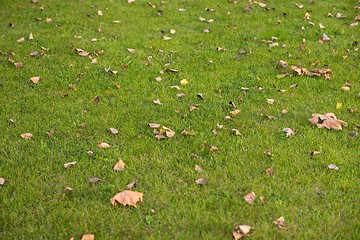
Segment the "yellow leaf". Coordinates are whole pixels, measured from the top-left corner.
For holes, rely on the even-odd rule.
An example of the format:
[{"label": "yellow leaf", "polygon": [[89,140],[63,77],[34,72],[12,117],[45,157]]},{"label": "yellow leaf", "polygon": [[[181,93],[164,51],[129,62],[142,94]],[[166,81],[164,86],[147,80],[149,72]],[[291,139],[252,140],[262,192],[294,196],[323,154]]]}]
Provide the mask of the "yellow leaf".
[{"label": "yellow leaf", "polygon": [[123,171],[125,168],[125,163],[120,159],[115,165],[113,168],[114,170],[119,171]]},{"label": "yellow leaf", "polygon": [[184,86],[185,86],[189,83],[187,79],[182,79],[180,82],[181,85]]}]

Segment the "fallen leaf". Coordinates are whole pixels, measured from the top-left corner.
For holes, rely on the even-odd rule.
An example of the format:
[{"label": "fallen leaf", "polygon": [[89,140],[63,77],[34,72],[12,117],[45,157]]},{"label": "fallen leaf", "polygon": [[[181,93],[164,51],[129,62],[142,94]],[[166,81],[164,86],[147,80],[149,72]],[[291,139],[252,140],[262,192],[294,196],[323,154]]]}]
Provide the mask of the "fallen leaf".
[{"label": "fallen leaf", "polygon": [[52,19],[51,18],[47,18],[46,17],[45,22],[48,23],[52,22]]},{"label": "fallen leaf", "polygon": [[195,166],[195,171],[197,172],[201,172],[204,170],[200,167],[202,166],[196,165]]},{"label": "fallen leaf", "polygon": [[102,142],[98,142],[97,146],[99,147],[97,148],[106,149],[111,147],[108,143]]},{"label": "fallen leaf", "polygon": [[134,3],[136,1],[134,0],[127,0],[129,4],[130,3]]},{"label": "fallen leaf", "polygon": [[288,63],[282,60],[280,60],[279,63],[279,65],[285,68],[288,66]]},{"label": "fallen leaf", "polygon": [[16,43],[21,43],[25,41],[25,39],[26,38],[22,37],[16,40],[18,42]]},{"label": "fallen leaf", "polygon": [[266,156],[271,157],[274,155],[268,150],[265,150],[264,153]]},{"label": "fallen leaf", "polygon": [[273,99],[267,99],[267,101],[269,104],[273,104],[275,100]]},{"label": "fallen leaf", "polygon": [[284,226],[284,222],[285,220],[283,216],[281,216],[281,217],[274,221],[274,225],[275,223],[279,228],[283,228]]},{"label": "fallen leaf", "polygon": [[280,112],[284,115],[288,113],[288,110],[286,109],[284,109]]},{"label": "fallen leaf", "polygon": [[237,136],[241,136],[241,134],[239,130],[237,129],[232,129],[232,132]]},{"label": "fallen leaf", "polygon": [[175,34],[176,32],[176,30],[172,29],[170,29],[170,34]]},{"label": "fallen leaf", "polygon": [[240,239],[245,236],[249,234],[251,229],[254,229],[251,226],[247,225],[240,225],[236,227],[232,233],[234,239],[236,240]]},{"label": "fallen leaf", "polygon": [[3,186],[5,182],[5,179],[4,178],[0,178],[0,185]]},{"label": "fallen leaf", "polygon": [[39,54],[39,52],[37,51],[33,51],[32,53],[31,51],[29,55],[32,56],[38,56]]},{"label": "fallen leaf", "polygon": [[155,129],[156,128],[160,128],[161,125],[156,123],[150,123],[147,125],[151,128]]},{"label": "fallen leaf", "polygon": [[320,151],[314,151],[310,153],[310,155],[315,156],[316,155],[320,155],[321,154]]},{"label": "fallen leaf", "polygon": [[220,149],[218,147],[214,146],[210,146],[209,151],[210,149],[210,152],[216,151],[214,152],[220,153]]},{"label": "fallen leaf", "polygon": [[172,37],[165,36],[163,36],[163,40],[167,41],[172,39],[170,38]]},{"label": "fallen leaf", "polygon": [[70,187],[66,187],[63,191],[65,193],[71,193],[73,190],[74,189]]},{"label": "fallen leaf", "polygon": [[286,137],[289,137],[294,134],[293,130],[289,128],[284,128],[283,131],[286,132]]},{"label": "fallen leaf", "polygon": [[328,169],[335,170],[339,170],[339,167],[335,166],[337,165],[331,164],[327,166]]},{"label": "fallen leaf", "polygon": [[116,129],[114,128],[109,128],[110,133],[111,133],[115,135],[119,133],[120,132]]},{"label": "fallen leaf", "polygon": [[116,194],[113,198],[110,199],[110,201],[113,206],[119,203],[125,206],[127,205],[132,206],[136,208],[137,207],[136,204],[138,202],[142,202],[143,194],[143,193],[129,190],[125,190],[121,192]]},{"label": "fallen leaf", "polygon": [[349,133],[350,137],[356,137],[358,134],[358,132],[354,131],[350,131]]},{"label": "fallen leaf", "polygon": [[320,22],[319,25],[320,29],[325,29],[324,24],[323,26]]},{"label": "fallen leaf", "polygon": [[238,109],[231,111],[230,110],[230,115],[233,117],[239,114],[240,112],[240,110],[236,110]]},{"label": "fallen leaf", "polygon": [[33,76],[35,77],[31,77],[30,80],[33,84],[37,84],[39,82],[40,78],[39,76]]},{"label": "fallen leaf", "polygon": [[26,139],[30,139],[34,136],[33,135],[32,133],[23,133],[22,135],[21,133],[21,138]]},{"label": "fallen leaf", "polygon": [[129,53],[135,54],[136,53],[136,49],[129,48],[127,49]]},{"label": "fallen leaf", "polygon": [[81,240],[94,240],[95,239],[95,235],[91,234],[84,234],[86,235],[82,235]]},{"label": "fallen leaf", "polygon": [[179,134],[187,136],[191,136],[195,135],[195,132],[190,131],[192,132],[190,132],[186,130],[184,130]]},{"label": "fallen leaf", "polygon": [[161,77],[157,77],[154,79],[158,82],[159,82],[163,79]]},{"label": "fallen leaf", "polygon": [[335,114],[331,113],[320,114],[314,113],[316,114],[312,114],[312,117],[308,119],[311,123],[315,125],[319,128],[323,128],[324,127],[329,129],[342,130],[342,126],[348,126],[348,125],[345,121],[339,120],[336,118]]},{"label": "fallen leaf", "polygon": [[103,16],[103,14],[101,10],[99,10],[97,11],[98,15],[99,16]]},{"label": "fallen leaf", "polygon": [[76,164],[78,162],[75,161],[73,162],[69,162],[64,164],[64,168],[67,168],[71,166]]},{"label": "fallen leaf", "polygon": [[182,79],[180,82],[181,85],[184,86],[185,86],[189,83],[187,79]]},{"label": "fallen leaf", "polygon": [[88,181],[92,183],[96,183],[102,181],[102,179],[98,178],[89,178]]},{"label": "fallen leaf", "polygon": [[260,196],[259,198],[262,203],[265,204],[266,204],[266,200],[264,196]]},{"label": "fallen leaf", "polygon": [[346,86],[342,86],[344,87],[341,87],[341,90],[345,92],[349,92],[350,91],[350,87]]},{"label": "fallen leaf", "polygon": [[331,41],[330,37],[329,37],[324,33],[320,39],[319,38],[319,42],[323,44],[324,43]]},{"label": "fallen leaf", "polygon": [[87,153],[88,156],[93,156],[94,152],[92,150],[88,150]]},{"label": "fallen leaf", "polygon": [[265,172],[267,175],[271,176],[275,173],[274,172],[273,168],[267,168],[265,171]]},{"label": "fallen leaf", "polygon": [[33,40],[34,38],[32,33],[30,33],[29,36],[29,40]]},{"label": "fallen leaf", "polygon": [[49,136],[47,137],[50,137],[54,134],[55,130],[53,127],[49,132],[47,132],[45,133]]},{"label": "fallen leaf", "polygon": [[170,86],[170,88],[178,90],[181,90],[179,86]]},{"label": "fallen leaf", "polygon": [[124,171],[125,169],[125,164],[120,158],[119,160],[115,165],[113,168],[115,171]]},{"label": "fallen leaf", "polygon": [[153,100],[153,103],[157,105],[162,105],[162,104],[159,99],[155,99],[157,100]]},{"label": "fallen leaf", "polygon": [[128,184],[127,183],[127,188],[130,189],[135,188],[137,184],[135,183],[137,182],[132,182]]},{"label": "fallen leaf", "polygon": [[204,178],[200,178],[198,179],[194,182],[198,185],[204,185],[206,183],[206,179]]},{"label": "fallen leaf", "polygon": [[310,13],[306,12],[305,16],[304,17],[305,20],[310,20],[310,15],[311,17]]},{"label": "fallen leaf", "polygon": [[256,199],[256,195],[255,192],[251,192],[247,194],[243,197],[248,204],[253,204],[254,200]]}]

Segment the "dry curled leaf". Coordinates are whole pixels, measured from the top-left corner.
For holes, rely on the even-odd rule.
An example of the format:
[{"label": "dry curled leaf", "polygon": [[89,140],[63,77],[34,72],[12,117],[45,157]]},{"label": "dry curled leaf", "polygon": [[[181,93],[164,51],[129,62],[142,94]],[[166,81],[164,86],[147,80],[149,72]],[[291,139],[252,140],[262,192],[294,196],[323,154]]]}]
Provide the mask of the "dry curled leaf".
[{"label": "dry curled leaf", "polygon": [[247,225],[238,225],[234,230],[232,233],[234,239],[236,240],[240,239],[249,234],[251,229],[254,229],[251,226]]},{"label": "dry curled leaf", "polygon": [[124,171],[125,169],[125,164],[120,158],[119,160],[115,165],[113,168],[114,170],[119,171]]},{"label": "dry curled leaf", "polygon": [[82,235],[81,240],[94,240],[95,239],[95,235],[91,234],[84,234],[86,235]]},{"label": "dry curled leaf", "polygon": [[198,185],[204,185],[206,183],[206,179],[204,178],[200,178],[198,179],[194,182]]},{"label": "dry curled leaf", "polygon": [[286,137],[289,137],[294,134],[293,130],[290,128],[284,128],[283,131],[286,132]]},{"label": "dry curled leaf", "polygon": [[247,194],[243,197],[247,203],[252,204],[253,204],[254,200],[255,200],[256,196],[255,192],[251,192]]},{"label": "dry curled leaf", "polygon": [[200,167],[202,166],[196,165],[195,166],[195,171],[197,172],[201,172],[204,170]]},{"label": "dry curled leaf", "polygon": [[339,167],[335,166],[337,165],[331,164],[327,166],[328,169],[335,170],[339,170]]},{"label": "dry curled leaf", "polygon": [[5,179],[4,178],[0,178],[0,185],[3,186],[5,182]]},{"label": "dry curled leaf", "polygon": [[88,181],[92,183],[96,183],[102,181],[102,179],[98,178],[89,178]]},{"label": "dry curled leaf", "polygon": [[132,182],[128,184],[127,183],[127,188],[130,189],[135,188],[137,184],[135,183],[137,182]]},{"label": "dry curled leaf", "polygon": [[97,148],[106,149],[111,147],[108,143],[102,142],[98,142],[97,146],[99,147]]},{"label": "dry curled leaf", "polygon": [[324,127],[328,129],[342,130],[342,126],[348,126],[348,124],[344,121],[337,119],[337,117],[332,113],[318,114],[316,113],[311,115],[313,116],[310,118],[309,119],[310,122],[315,125],[319,128],[324,128]]},{"label": "dry curled leaf", "polygon": [[30,80],[33,84],[37,84],[39,82],[40,78],[39,76],[33,76],[35,77],[31,77]]},{"label": "dry curled leaf", "polygon": [[284,226],[284,222],[285,220],[283,216],[279,217],[276,221],[275,219],[274,224],[276,224],[279,228],[283,228]]},{"label": "dry curled leaf", "polygon": [[64,168],[67,168],[71,166],[76,164],[78,162],[75,161],[73,162],[69,162],[64,164]]},{"label": "dry curled leaf", "polygon": [[125,190],[121,192],[116,194],[113,198],[110,199],[110,201],[113,206],[119,203],[125,206],[127,205],[132,206],[136,208],[137,207],[136,204],[138,202],[142,202],[143,194],[143,193],[129,190]]},{"label": "dry curled leaf", "polygon": [[268,150],[265,150],[264,153],[266,156],[271,157],[274,155]]},{"label": "dry curled leaf", "polygon": [[32,133],[23,133],[22,135],[21,133],[21,138],[26,139],[30,139],[34,136],[33,135]]},{"label": "dry curled leaf", "polygon": [[129,48],[127,49],[129,53],[135,54],[136,53],[136,49]]},{"label": "dry curled leaf", "polygon": [[110,133],[111,133],[115,135],[119,133],[120,132],[116,129],[114,128],[109,128]]},{"label": "dry curled leaf", "polygon": [[273,99],[267,99],[267,101],[269,104],[273,104],[275,100]]},{"label": "dry curled leaf", "polygon": [[147,125],[151,128],[156,129],[156,128],[160,128],[161,125],[156,123],[150,123]]},{"label": "dry curled leaf", "polygon": [[220,153],[220,149],[218,147],[214,146],[210,146],[209,150],[212,152],[215,151],[216,153]]}]

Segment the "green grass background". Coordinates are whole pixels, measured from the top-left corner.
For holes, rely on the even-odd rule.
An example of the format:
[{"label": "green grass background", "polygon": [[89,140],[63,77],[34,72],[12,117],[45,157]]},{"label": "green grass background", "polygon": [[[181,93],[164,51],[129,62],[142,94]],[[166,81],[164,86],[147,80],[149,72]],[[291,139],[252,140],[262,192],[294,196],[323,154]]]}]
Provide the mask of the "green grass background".
[{"label": "green grass background", "polygon": [[[316,1],[315,5],[303,0],[304,8],[300,9],[291,1],[265,1],[270,11],[253,4],[250,13],[242,10],[250,4],[246,1],[172,1],[152,2],[157,8],[148,7],[145,1],[137,0],[132,4],[122,1],[72,1],[46,0],[38,2],[1,0],[0,49],[3,53],[0,58],[0,176],[7,180],[0,190],[0,239],[79,239],[83,234],[92,233],[99,239],[228,239],[236,225],[247,224],[254,227],[251,239],[358,239],[360,235],[359,181],[360,137],[350,138],[349,131],[359,131],[359,54],[356,43],[359,39],[359,27],[350,27],[359,11],[355,7],[358,1]],[[279,60],[309,68],[330,68],[333,72],[331,79],[291,76],[280,79],[276,78],[284,70],[277,65]],[[144,201],[136,208],[111,205],[109,199],[133,181],[137,182],[136,191],[144,192]],[[314,113],[332,112],[350,125],[342,131],[318,129],[306,120]],[[148,125],[152,121],[174,129],[175,138],[157,141]],[[75,52],[76,47],[90,52],[104,50],[95,64]],[[233,101],[241,112],[232,121],[223,119],[232,110],[228,101]],[[258,196],[253,205],[248,205],[242,197],[253,190]],[[14,52],[13,61],[25,63],[20,70],[6,60],[5,53]],[[116,173],[112,168],[120,157],[126,164],[126,171]],[[273,36],[277,37],[280,46],[271,48],[260,40],[268,40]],[[169,88],[184,78],[190,83],[179,91]],[[167,68],[179,69],[179,73],[162,75],[161,83],[154,80]],[[277,228],[273,221],[284,215],[286,230]],[[113,147],[105,150],[96,148],[99,141],[107,142]],[[325,32],[332,40],[325,44],[319,44],[318,40]],[[180,136],[182,129],[196,131],[196,136]],[[295,129],[295,135],[285,138],[284,127]],[[20,134],[30,131],[35,136],[30,140],[21,139]],[[212,133],[217,123],[225,124],[216,137]],[[348,81],[352,83],[350,92],[342,92],[341,87]],[[89,177],[98,177],[105,180],[95,184],[87,182]],[[201,177],[208,179],[204,186],[195,185],[195,180]],[[33,85],[28,79],[33,76],[41,76],[39,84]],[[199,16],[216,21],[211,24],[198,21]],[[339,12],[345,15],[343,19],[326,17]],[[76,165],[65,170],[63,163],[77,161]],[[110,135],[108,127],[119,129],[119,135]],[[115,76],[105,72],[106,67],[119,71]],[[211,145],[220,148],[220,154],[208,151]],[[338,165],[339,171],[325,169],[329,164]],[[251,52],[237,59],[239,49]],[[265,175],[265,169],[274,168],[274,176]],[[68,185],[74,189],[70,195],[62,192]],[[205,169],[200,174],[193,169],[196,164]],[[53,127],[56,133],[50,138],[45,134]],[[237,128],[243,134],[237,137],[230,131]],[[200,104],[195,111],[189,112],[189,105]],[[30,57],[31,51],[39,51],[42,56]],[[274,155],[271,159],[263,154],[267,149]],[[162,106],[153,105],[153,99],[160,99]],[[311,14],[311,20],[302,19],[307,11]],[[267,204],[261,204],[259,197],[266,196]],[[275,99],[273,106],[266,103],[267,98]],[[315,150],[322,152],[319,156],[308,155]],[[95,151],[92,158],[86,154],[87,150]],[[171,41],[163,41],[163,35],[172,37]],[[135,54],[128,53],[127,48],[137,49]],[[177,98],[176,93],[186,93],[184,98]],[[100,103],[93,102],[94,96],[100,96]],[[288,109],[288,115],[281,115],[281,109]],[[128,69],[120,67],[121,63],[129,63]],[[24,43],[15,42],[21,37],[26,37]],[[202,93],[204,100],[197,99],[197,93]],[[216,12],[207,12],[204,8],[214,8]],[[316,194],[316,188],[321,189],[325,194]],[[226,48],[225,52],[216,51],[217,47]],[[176,34],[170,35],[169,29],[176,29]],[[27,40],[31,31],[35,40]],[[336,103],[342,103],[342,109],[336,109]],[[190,158],[192,152],[201,158]],[[77,88],[69,89],[68,84],[74,84]],[[319,67],[310,65],[319,60]],[[158,10],[164,11],[162,17],[157,14]],[[297,84],[298,88],[290,88],[290,84]],[[46,23],[45,18],[52,18],[52,22]],[[306,46],[306,50],[299,50],[300,45]],[[114,83],[119,83],[121,87],[117,90]],[[327,28],[319,29],[319,22]],[[265,116],[276,116],[274,121]],[[207,27],[211,33],[202,33]],[[153,56],[150,65],[147,56]],[[96,15],[100,9],[104,16]],[[241,87],[251,88],[244,92]],[[77,40],[74,35],[83,36]]]}]

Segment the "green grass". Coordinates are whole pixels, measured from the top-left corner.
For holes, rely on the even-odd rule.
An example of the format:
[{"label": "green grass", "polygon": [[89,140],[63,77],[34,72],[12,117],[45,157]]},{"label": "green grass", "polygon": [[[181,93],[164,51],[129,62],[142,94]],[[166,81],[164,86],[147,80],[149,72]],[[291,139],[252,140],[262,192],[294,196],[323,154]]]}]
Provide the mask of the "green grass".
[{"label": "green grass", "polygon": [[[2,0],[0,12],[0,95],[0,176],[7,180],[0,190],[0,239],[78,239],[85,233],[94,233],[97,239],[230,239],[232,231],[238,224],[247,224],[253,227],[251,239],[358,239],[360,235],[359,178],[360,136],[350,138],[349,131],[359,131],[360,118],[359,53],[354,43],[360,39],[359,27],[350,27],[359,11],[355,9],[356,1],[316,1],[315,5],[303,0],[304,8],[300,9],[291,1],[266,1],[267,5],[276,9],[268,11],[254,4],[252,12],[242,12],[248,1],[240,1],[236,4],[225,1],[180,1],[152,2],[158,7],[154,9],[141,0],[129,5],[126,1],[69,1],[51,0],[38,2]],[[279,60],[309,68],[332,68],[331,79],[291,76],[280,79],[275,77],[284,71],[278,65]],[[136,208],[111,205],[109,199],[133,181],[137,183],[135,190],[144,193],[143,202]],[[318,129],[306,120],[314,113],[332,112],[350,125],[342,131]],[[147,124],[152,122],[163,124],[177,132],[174,138],[157,141]],[[75,52],[76,47],[90,52],[104,50],[95,64]],[[228,101],[233,101],[241,112],[232,121],[223,119],[232,110]],[[248,205],[242,197],[253,190],[258,195],[253,205]],[[126,164],[126,171],[116,173],[112,168],[120,157]],[[278,37],[279,47],[271,48],[260,40],[268,40],[273,36]],[[6,53],[15,53],[10,59],[24,63],[24,68],[18,69],[6,59]],[[285,217],[285,229],[280,229],[272,222],[281,216]],[[324,45],[317,42],[325,32],[332,40]],[[160,75],[160,71],[169,68],[178,69],[180,73]],[[112,147],[106,150],[96,148],[99,141],[108,142]],[[285,138],[284,127],[295,129],[295,135]],[[30,140],[20,139],[23,132],[31,132],[35,136]],[[179,133],[185,129],[196,132],[196,136],[183,136]],[[216,137],[212,132],[218,123],[225,125]],[[87,182],[89,177],[98,177],[105,180],[95,184]],[[204,186],[195,185],[195,180],[201,177],[208,179]],[[28,79],[33,76],[41,76],[40,82],[35,86]],[[340,89],[349,80],[352,84],[348,93]],[[338,12],[347,17],[343,19],[326,17]],[[208,151],[211,144],[221,149],[219,154]],[[199,16],[216,21],[210,24],[198,21]],[[252,51],[237,60],[238,50]],[[110,135],[108,127],[118,128],[119,135]],[[76,165],[65,170],[63,163],[77,161]],[[119,71],[115,76],[105,72],[106,67]],[[338,165],[339,171],[325,169],[329,164]],[[67,185],[74,189],[70,195],[62,192]],[[265,175],[266,168],[274,168],[274,176]],[[56,130],[52,138],[45,135],[52,127]],[[205,169],[200,174],[193,169],[196,164]],[[185,77],[190,83],[181,87],[179,81]],[[237,128],[243,134],[237,137],[230,131]],[[39,50],[41,56],[31,57],[28,53]],[[195,111],[189,112],[189,105],[200,104]],[[263,154],[266,149],[273,153],[272,159]],[[266,196],[267,204],[260,203],[259,196]],[[308,154],[315,150],[322,152],[317,157]],[[302,19],[307,11],[311,14],[311,20]],[[266,103],[267,98],[275,99],[273,106]],[[186,93],[183,99],[176,98],[176,93]],[[182,90],[170,89],[170,85],[179,85]],[[162,35],[173,37],[170,41],[163,41]],[[137,49],[135,54],[128,53],[127,48]],[[226,52],[217,52],[216,47],[226,48]],[[93,102],[94,96],[100,96],[100,103]],[[281,109],[288,109],[288,115],[281,115]],[[85,153],[89,150],[95,151],[91,158]],[[21,37],[26,37],[24,43],[15,42]],[[204,8],[215,8],[216,12],[207,12]],[[152,104],[158,98],[164,105]],[[121,63],[129,63],[128,69],[121,67]],[[169,29],[176,29],[176,34],[170,35]],[[27,40],[31,31],[35,40]],[[342,109],[336,109],[336,103],[342,103]],[[154,81],[157,76],[163,77],[161,82]],[[195,97],[201,92],[205,100]],[[97,16],[97,10],[102,10],[103,16]],[[74,84],[76,89],[68,89],[69,84]],[[189,157],[193,152],[201,158]],[[325,194],[316,194],[317,187]],[[290,88],[290,84],[297,84],[298,88]],[[52,22],[46,23],[45,18],[52,18]],[[300,45],[306,46],[306,50],[299,50]],[[319,29],[319,22],[327,28]],[[146,59],[152,55],[151,65]],[[310,66],[318,60],[318,67]],[[211,33],[202,33],[208,27]],[[161,8],[163,16],[156,14]],[[274,121],[265,116],[275,116]],[[45,11],[38,10],[43,4]],[[74,35],[83,36],[77,40]]]}]

